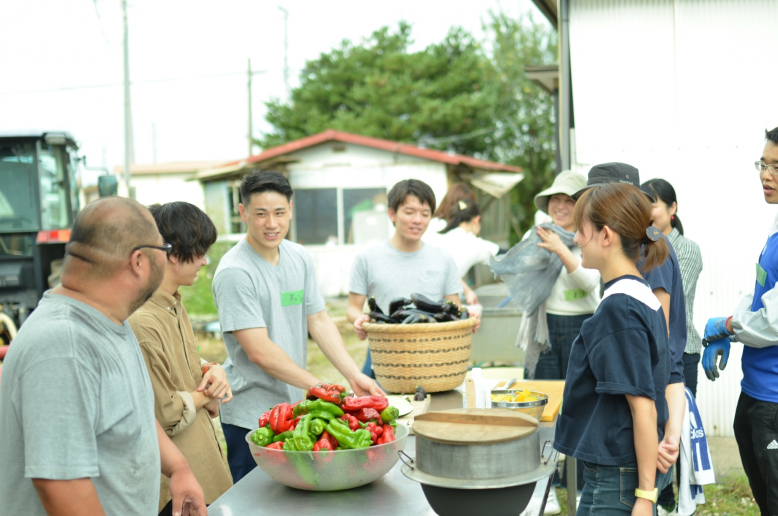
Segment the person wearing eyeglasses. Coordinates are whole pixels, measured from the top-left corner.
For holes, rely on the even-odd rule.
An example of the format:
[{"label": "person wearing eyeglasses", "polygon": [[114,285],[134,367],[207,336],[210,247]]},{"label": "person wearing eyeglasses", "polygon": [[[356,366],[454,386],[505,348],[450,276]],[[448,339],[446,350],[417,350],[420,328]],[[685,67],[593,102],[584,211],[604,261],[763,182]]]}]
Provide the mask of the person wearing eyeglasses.
[{"label": "person wearing eyeglasses", "polygon": [[152,296],[163,280],[168,251],[149,211],[134,200],[109,196],[85,206],[74,222],[63,260],[61,284],[47,292],[19,331],[4,361],[0,405],[0,497],[3,514],[33,516],[57,515],[156,514],[158,507],[160,472],[171,479],[169,487],[175,514],[206,516],[204,495],[187,461],[155,419],[153,392],[140,347],[126,319]]},{"label": "person wearing eyeglasses", "polygon": [[[731,316],[710,318],[704,330],[702,365],[708,379],[714,381],[727,364],[732,341],[744,344],[741,362],[743,377],[733,427],[742,463],[755,499],[763,515],[778,515],[778,382],[778,291],[775,287],[778,280],[778,216],[776,216],[757,263],[754,291],[743,298]],[[759,173],[765,202],[778,205],[778,126],[770,131],[765,131],[766,142],[760,160],[754,164]]]},{"label": "person wearing eyeglasses", "polygon": [[[231,401],[232,393],[224,369],[216,363],[208,364],[199,357],[197,341],[179,290],[194,284],[199,270],[206,262],[206,253],[217,238],[216,228],[208,216],[196,206],[186,202],[173,202],[162,205],[151,205],[149,209],[166,244],[167,261],[161,285],[147,302],[129,318],[129,323],[139,342],[154,392],[154,406],[156,418],[165,432],[186,457],[205,494],[205,504],[211,504],[233,485],[228,465],[210,419],[218,416],[220,404]],[[163,475],[160,482],[159,515],[172,515],[172,500],[168,491],[169,479]]]}]

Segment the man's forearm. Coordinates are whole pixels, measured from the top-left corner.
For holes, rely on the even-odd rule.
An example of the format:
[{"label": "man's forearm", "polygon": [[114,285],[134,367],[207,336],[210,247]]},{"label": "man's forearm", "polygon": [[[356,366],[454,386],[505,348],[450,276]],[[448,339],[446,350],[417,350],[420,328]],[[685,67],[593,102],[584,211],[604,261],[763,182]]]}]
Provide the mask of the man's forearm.
[{"label": "man's forearm", "polygon": [[33,478],[32,482],[44,509],[49,516],[104,516],[105,514],[92,480],[87,478],[68,480],[56,480]]},{"label": "man's forearm", "polygon": [[680,442],[683,418],[686,407],[685,396],[685,389],[683,383],[673,383],[666,386],[665,397],[667,402],[669,414],[669,418],[665,425],[665,436],[673,436],[676,442]]},{"label": "man's forearm", "polygon": [[170,477],[175,470],[184,467],[189,469],[189,465],[185,458],[176,445],[170,439],[164,431],[158,421],[156,421],[157,432],[161,463],[161,470],[164,475]]},{"label": "man's forearm", "polygon": [[353,324],[356,319],[360,317],[363,313],[361,309],[351,306],[347,308],[346,316],[348,321]]},{"label": "man's forearm", "polygon": [[326,312],[319,313],[309,319],[309,331],[313,339],[333,365],[350,381],[361,372],[353,359],[346,350],[342,337],[337,327]]},{"label": "man's forearm", "polygon": [[283,382],[305,390],[307,390],[320,381],[312,374],[298,366],[283,350],[274,343],[265,344],[265,354],[249,356],[249,359],[271,376]]}]

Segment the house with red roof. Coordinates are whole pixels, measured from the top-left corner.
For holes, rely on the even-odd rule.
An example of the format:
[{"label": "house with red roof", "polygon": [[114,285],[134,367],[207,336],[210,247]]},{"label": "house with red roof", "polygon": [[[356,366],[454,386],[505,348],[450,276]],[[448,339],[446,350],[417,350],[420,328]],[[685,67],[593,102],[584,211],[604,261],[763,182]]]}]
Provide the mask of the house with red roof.
[{"label": "house with red roof", "polygon": [[245,175],[254,170],[275,170],[287,176],[294,190],[292,223],[288,238],[306,246],[314,259],[321,288],[325,296],[346,295],[351,264],[354,257],[364,248],[387,239],[393,230],[387,215],[386,193],[400,180],[412,178],[424,181],[432,187],[438,201],[443,198],[452,183],[463,182],[475,186],[483,212],[483,236],[507,247],[510,222],[509,204],[505,194],[523,178],[522,170],[517,167],[397,142],[330,130],[265,150],[260,154],[198,170],[196,177],[203,184],[206,210],[225,239],[239,239],[247,231],[238,211],[240,182]]}]

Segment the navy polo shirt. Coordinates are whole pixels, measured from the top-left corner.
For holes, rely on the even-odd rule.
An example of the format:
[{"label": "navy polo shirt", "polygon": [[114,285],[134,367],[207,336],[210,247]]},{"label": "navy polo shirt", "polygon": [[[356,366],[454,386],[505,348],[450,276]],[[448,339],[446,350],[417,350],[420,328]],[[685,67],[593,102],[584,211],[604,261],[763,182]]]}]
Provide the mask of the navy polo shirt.
[{"label": "navy polo shirt", "polygon": [[644,259],[639,260],[637,267],[652,290],[662,288],[671,295],[669,311],[669,343],[673,364],[669,383],[684,383],[683,368],[683,356],[687,341],[687,330],[685,308],[685,299],[681,274],[677,257],[669,239],[662,234],[669,249],[669,254],[665,261],[660,265],[643,274],[642,270]]},{"label": "navy polo shirt", "polygon": [[668,418],[667,404],[664,396],[672,365],[667,343],[668,339],[665,318],[658,300],[646,282],[636,276],[624,276],[606,283],[603,299],[593,316],[584,322],[571,350],[562,411],[557,421],[554,448],[567,455],[598,464],[612,466],[619,466],[636,460],[633,436],[633,421],[626,395],[646,397],[656,401],[658,442],[662,439],[664,426]]}]

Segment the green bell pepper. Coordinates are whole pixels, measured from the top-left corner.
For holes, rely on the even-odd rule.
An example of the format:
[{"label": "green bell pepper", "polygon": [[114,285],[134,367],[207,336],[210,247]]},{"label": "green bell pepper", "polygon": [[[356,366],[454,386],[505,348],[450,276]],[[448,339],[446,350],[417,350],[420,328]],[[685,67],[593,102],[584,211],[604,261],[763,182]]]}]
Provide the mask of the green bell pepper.
[{"label": "green bell pepper", "polygon": [[311,414],[312,418],[309,431],[312,435],[317,436],[321,435],[326,428],[327,421],[323,419],[318,418],[314,418],[313,414]]},{"label": "green bell pepper", "polygon": [[273,438],[272,442],[287,441],[285,440],[290,439],[293,437],[294,431],[295,430],[291,430],[279,434],[274,437]]},{"label": "green bell pepper", "polygon": [[338,419],[332,413],[324,411],[318,410],[316,411],[312,411],[308,413],[311,414],[311,415],[313,419],[322,419],[326,421],[331,421],[329,420]]},{"label": "green bell pepper", "polygon": [[372,442],[370,432],[364,429],[360,429],[352,432],[345,426],[331,422],[327,424],[326,429],[338,442],[343,449],[352,449],[367,448],[371,446]]},{"label": "green bell pepper", "polygon": [[337,418],[344,414],[343,410],[335,404],[319,399],[314,400],[307,400],[300,403],[294,407],[293,412],[295,418],[308,413],[317,412],[326,412]]},{"label": "green bell pepper", "polygon": [[251,439],[257,446],[263,447],[269,444],[273,441],[274,433],[271,429],[264,427],[257,430],[257,431],[252,434]]},{"label": "green bell pepper", "polygon": [[390,405],[380,412],[381,419],[385,423],[389,423],[399,417],[399,409],[395,407]]},{"label": "green bell pepper", "polygon": [[315,442],[311,439],[310,432],[311,414],[305,414],[300,420],[295,429],[292,439],[294,446],[297,451],[312,451]]},{"label": "green bell pepper", "polygon": [[292,440],[291,438],[284,441],[284,444],[282,449],[286,451],[297,451],[293,442],[293,438]]}]

